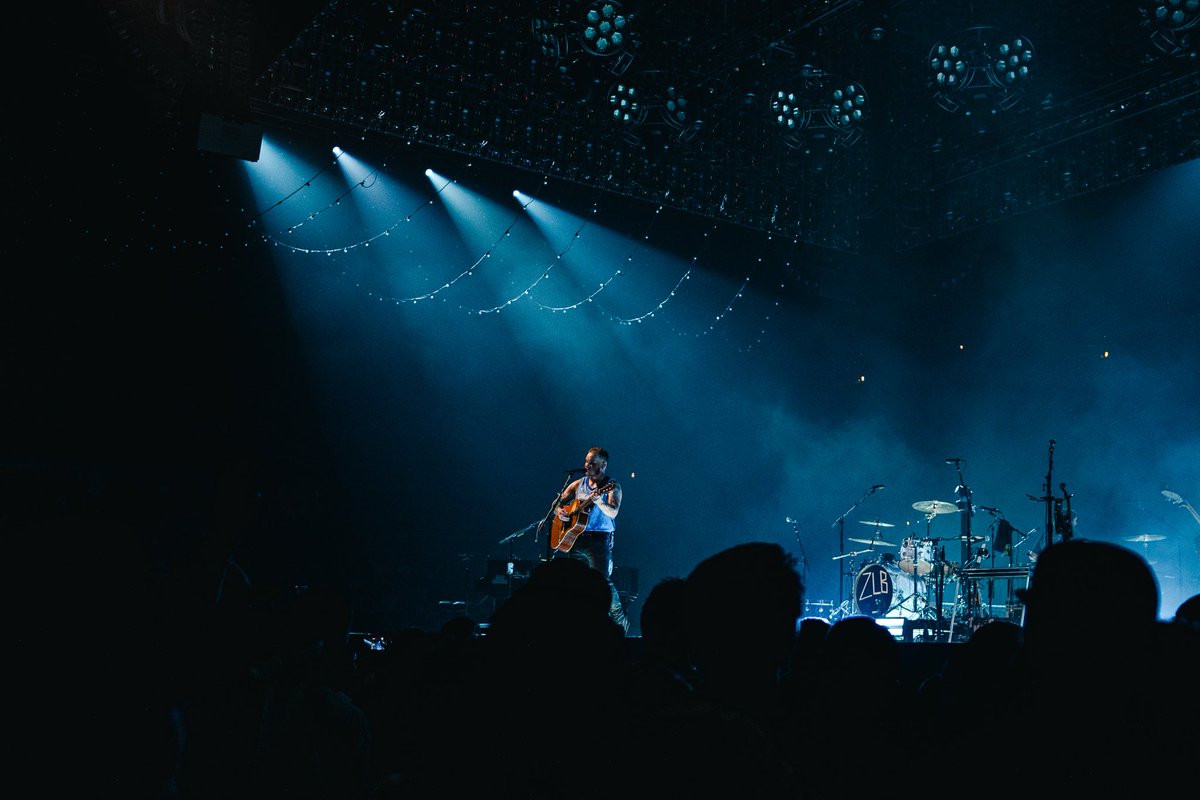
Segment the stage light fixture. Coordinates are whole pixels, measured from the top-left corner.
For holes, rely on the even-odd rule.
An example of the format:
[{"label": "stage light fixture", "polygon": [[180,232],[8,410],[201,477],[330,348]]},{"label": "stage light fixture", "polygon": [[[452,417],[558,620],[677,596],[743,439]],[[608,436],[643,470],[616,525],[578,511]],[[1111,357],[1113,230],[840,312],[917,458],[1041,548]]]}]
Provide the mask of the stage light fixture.
[{"label": "stage light fixture", "polygon": [[628,82],[621,81],[614,84],[609,90],[608,97],[609,115],[613,122],[624,127],[635,127],[645,121],[648,110],[640,98],[640,92],[634,85]]},{"label": "stage light fixture", "polygon": [[865,120],[867,102],[865,91],[857,83],[849,83],[844,86],[837,86],[833,88],[831,94],[832,102],[829,108],[829,122],[831,126],[840,130],[847,130],[854,126],[861,125]]},{"label": "stage light fixture", "polygon": [[946,41],[934,43],[926,60],[929,68],[927,84],[937,105],[951,114],[962,109],[967,117],[977,110],[993,113],[1011,108],[1023,97],[1026,87],[1035,76],[1036,58],[1034,47],[1028,37],[1012,33],[993,26],[977,26],[956,33]]},{"label": "stage light fixture", "polygon": [[676,127],[684,127],[690,122],[687,97],[682,94],[679,88],[673,85],[668,85],[664,91],[664,101],[662,107],[663,116],[669,123]]},{"label": "stage light fixture", "polygon": [[809,112],[801,107],[795,92],[777,90],[771,102],[771,111],[774,116],[774,122],[780,127],[789,132],[798,131],[807,125]]},{"label": "stage light fixture", "polygon": [[1141,26],[1150,30],[1150,41],[1162,52],[1174,57],[1186,57],[1195,58],[1197,54],[1196,42],[1193,35],[1200,21],[1200,0],[1140,0],[1138,10],[1141,20]]},{"label": "stage light fixture", "polygon": [[609,0],[596,0],[587,6],[584,12],[581,33],[581,43],[583,48],[594,55],[608,57],[617,55],[627,48],[630,19],[623,12],[620,4]]},{"label": "stage light fixture", "polygon": [[550,19],[534,18],[531,22],[531,35],[542,56],[553,61],[558,61],[568,56],[570,51],[570,41],[567,25]]},{"label": "stage light fixture", "polygon": [[768,111],[770,123],[782,131],[785,143],[808,154],[819,152],[832,152],[834,145],[849,146],[861,139],[868,116],[869,105],[866,92],[860,83],[842,79],[810,65],[805,65],[799,73],[777,79],[784,86],[772,92]]}]

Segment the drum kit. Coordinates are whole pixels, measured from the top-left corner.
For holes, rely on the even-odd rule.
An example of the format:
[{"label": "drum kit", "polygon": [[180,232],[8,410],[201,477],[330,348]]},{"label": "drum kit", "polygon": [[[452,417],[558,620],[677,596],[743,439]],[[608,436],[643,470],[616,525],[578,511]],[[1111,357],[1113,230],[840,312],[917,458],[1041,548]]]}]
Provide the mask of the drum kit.
[{"label": "drum kit", "polygon": [[[847,575],[853,575],[852,607],[842,604],[841,611],[879,618],[886,617],[916,620],[941,619],[941,598],[946,584],[958,582],[961,572],[958,563],[946,561],[944,547],[938,547],[939,542],[968,540],[972,543],[982,542],[985,536],[968,536],[933,537],[928,534],[930,523],[937,517],[961,511],[956,504],[943,501],[931,500],[913,503],[912,507],[926,517],[926,535],[922,537],[910,535],[889,540],[894,524],[877,520],[859,520],[860,524],[873,528],[869,537],[847,537],[849,541],[866,545],[865,549],[855,550],[836,556],[835,560],[850,558]],[[878,553],[859,566],[858,556]],[[897,552],[879,552],[885,548],[899,548]]]}]

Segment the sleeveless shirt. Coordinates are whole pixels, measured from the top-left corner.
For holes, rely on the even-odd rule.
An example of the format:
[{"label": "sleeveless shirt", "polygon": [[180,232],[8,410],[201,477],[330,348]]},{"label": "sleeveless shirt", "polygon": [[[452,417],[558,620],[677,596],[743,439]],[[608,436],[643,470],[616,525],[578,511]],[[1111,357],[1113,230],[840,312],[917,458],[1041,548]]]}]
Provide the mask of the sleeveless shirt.
[{"label": "sleeveless shirt", "polygon": [[[584,531],[601,531],[606,532],[615,531],[615,520],[596,508],[594,504],[589,511],[588,522]],[[582,498],[589,497],[595,486],[587,475],[580,480],[576,490],[576,498]]]}]

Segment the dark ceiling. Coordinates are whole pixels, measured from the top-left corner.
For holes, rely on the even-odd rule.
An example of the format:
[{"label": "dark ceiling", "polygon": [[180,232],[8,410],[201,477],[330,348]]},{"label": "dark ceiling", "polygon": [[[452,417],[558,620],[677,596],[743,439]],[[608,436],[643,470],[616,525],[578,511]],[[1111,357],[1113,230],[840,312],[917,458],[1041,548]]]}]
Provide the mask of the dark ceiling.
[{"label": "dark ceiling", "polygon": [[[1200,156],[1200,61],[1196,57],[1196,4],[1159,5],[1153,0],[1110,2],[962,2],[958,0],[772,0],[660,2],[411,2],[376,0],[256,4],[237,0],[166,4],[106,2],[108,31],[135,57],[163,119],[191,127],[201,112],[253,130],[273,126],[428,145],[850,253],[874,236],[899,251],[1112,185],[1140,174]],[[627,100],[628,123],[615,120],[613,100]],[[622,36],[602,49],[607,22]],[[958,83],[938,82],[937,72],[948,70]]]}]

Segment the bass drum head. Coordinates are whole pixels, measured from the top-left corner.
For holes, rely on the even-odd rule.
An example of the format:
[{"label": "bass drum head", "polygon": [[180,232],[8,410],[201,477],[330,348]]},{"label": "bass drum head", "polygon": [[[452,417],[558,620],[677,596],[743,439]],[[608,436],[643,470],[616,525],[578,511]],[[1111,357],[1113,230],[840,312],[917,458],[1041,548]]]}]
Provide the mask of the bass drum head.
[{"label": "bass drum head", "polygon": [[884,617],[891,606],[893,591],[893,574],[880,563],[866,564],[857,574],[854,584],[854,593],[855,605],[858,613],[872,617]]}]

